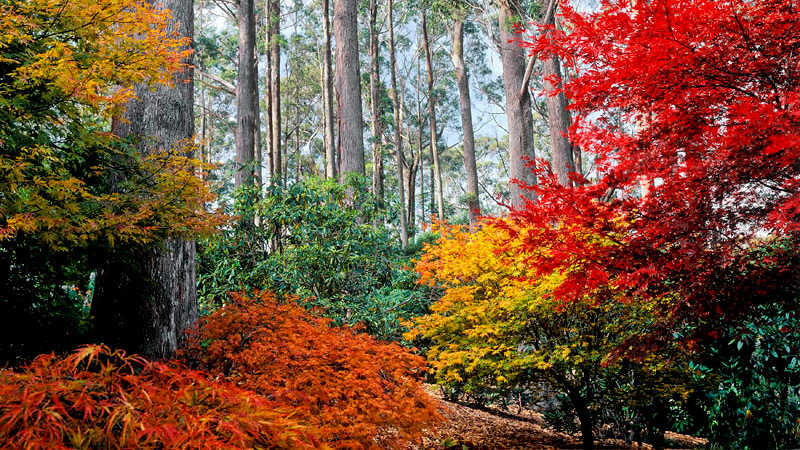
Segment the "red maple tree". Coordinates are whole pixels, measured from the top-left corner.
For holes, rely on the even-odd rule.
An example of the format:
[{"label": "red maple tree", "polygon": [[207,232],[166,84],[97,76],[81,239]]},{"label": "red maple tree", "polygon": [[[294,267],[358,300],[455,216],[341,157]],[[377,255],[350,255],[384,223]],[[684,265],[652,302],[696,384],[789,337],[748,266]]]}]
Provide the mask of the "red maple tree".
[{"label": "red maple tree", "polygon": [[[520,44],[540,55],[558,53],[573,75],[563,86],[575,119],[570,131],[570,141],[595,157],[594,168],[586,177],[574,173],[575,187],[560,186],[544,164],[539,164],[540,178],[537,201],[511,213],[516,220],[537,224],[547,231],[529,237],[529,247],[540,249],[533,263],[542,275],[559,269],[570,274],[555,294],[566,300],[589,294],[594,288],[610,282],[627,289],[629,301],[641,296],[664,299],[661,332],[677,322],[694,324],[736,313],[755,301],[791,301],[798,291],[799,266],[794,244],[779,246],[761,256],[753,250],[771,238],[797,243],[800,228],[800,3],[790,0],[757,0],[750,2],[703,0],[605,1],[598,12],[584,13],[566,5],[562,9],[563,30],[551,27]],[[587,229],[606,240],[598,243],[570,230]]]}]

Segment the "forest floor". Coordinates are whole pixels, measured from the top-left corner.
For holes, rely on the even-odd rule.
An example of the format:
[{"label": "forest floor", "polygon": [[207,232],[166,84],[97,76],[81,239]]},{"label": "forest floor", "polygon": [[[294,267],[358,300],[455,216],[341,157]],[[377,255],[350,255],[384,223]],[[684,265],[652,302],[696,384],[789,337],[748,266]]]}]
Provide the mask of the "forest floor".
[{"label": "forest floor", "polygon": [[[427,432],[419,449],[440,449],[444,448],[463,449],[578,449],[582,448],[580,437],[572,436],[547,428],[539,414],[529,410],[524,410],[478,409],[461,404],[445,401],[437,389],[429,388],[430,393],[441,401],[441,412],[446,420],[437,428]],[[692,449],[704,444],[706,440],[669,432],[666,437],[671,448]],[[652,449],[649,445],[638,446],[627,444],[622,441],[604,440],[596,443],[596,449]]]}]

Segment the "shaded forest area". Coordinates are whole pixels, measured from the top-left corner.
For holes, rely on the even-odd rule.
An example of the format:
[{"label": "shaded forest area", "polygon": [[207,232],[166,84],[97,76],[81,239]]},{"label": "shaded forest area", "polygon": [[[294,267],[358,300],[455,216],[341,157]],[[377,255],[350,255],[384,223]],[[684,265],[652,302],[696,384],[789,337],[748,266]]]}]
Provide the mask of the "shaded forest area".
[{"label": "shaded forest area", "polygon": [[800,4],[793,0],[722,1],[334,0],[0,0],[0,446],[7,448],[654,448],[763,449],[800,447]]}]

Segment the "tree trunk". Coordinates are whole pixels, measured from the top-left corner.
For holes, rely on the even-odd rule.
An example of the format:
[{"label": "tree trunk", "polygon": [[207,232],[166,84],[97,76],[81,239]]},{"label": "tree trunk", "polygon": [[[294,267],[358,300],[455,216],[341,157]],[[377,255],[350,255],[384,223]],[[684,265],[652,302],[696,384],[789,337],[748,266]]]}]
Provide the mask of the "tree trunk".
[{"label": "tree trunk", "polygon": [[[153,248],[117,249],[109,254],[99,270],[92,307],[96,336],[108,345],[121,348],[153,358],[168,358],[181,343],[185,331],[197,318],[195,256],[195,242],[171,237]],[[136,86],[136,99],[130,102],[122,120],[115,120],[111,131],[122,137],[140,137],[138,148],[143,154],[168,148],[177,148],[193,138],[194,130],[192,67],[190,60],[186,70],[175,75],[173,86],[160,86],[154,90],[147,86]],[[193,2],[189,0],[167,0],[161,3],[173,13],[169,27],[179,36],[193,37]]]},{"label": "tree trunk", "polygon": [[[255,150],[254,160],[255,158],[254,167],[254,182],[259,196],[261,195],[263,183],[262,165],[263,159],[263,155],[261,141],[260,115],[257,111],[255,125]],[[259,103],[257,99],[255,103]]]},{"label": "tree trunk", "polygon": [[471,102],[468,75],[465,68],[463,54],[463,20],[455,19],[453,26],[453,37],[452,57],[458,87],[463,139],[463,157],[466,179],[466,188],[468,215],[470,225],[475,225],[477,218],[480,214],[477,171],[474,144],[474,134],[471,113]]},{"label": "tree trunk", "polygon": [[525,71],[525,51],[514,41],[519,38],[512,31],[512,25],[521,19],[514,13],[520,8],[515,0],[500,3],[499,10],[500,45],[506,103],[506,111],[509,134],[510,183],[511,205],[518,208],[525,204],[525,199],[533,200],[535,196],[532,190],[524,189],[512,181],[516,180],[532,186],[536,184],[536,176],[532,169],[526,166],[526,162],[531,161],[535,158],[535,150],[533,146],[533,120],[531,110],[530,96],[527,89],[521,90]]},{"label": "tree trunk", "polygon": [[438,220],[445,221],[444,211],[443,192],[437,138],[436,113],[435,115],[436,97],[434,87],[434,79],[432,58],[426,15],[423,8],[422,17],[422,26],[427,73],[428,91],[429,95],[428,108],[430,131],[430,146],[433,163],[433,181],[435,192],[435,197],[438,214]]},{"label": "tree trunk", "polygon": [[283,183],[284,172],[282,162],[282,146],[280,80],[280,0],[271,0],[270,9],[270,20],[269,25],[270,45],[269,49],[271,62],[271,102],[272,154],[272,165],[274,169],[273,184],[282,185]]},{"label": "tree trunk", "polygon": [[266,122],[266,128],[265,145],[267,154],[269,181],[270,186],[274,184],[275,169],[274,168],[274,159],[272,143],[274,133],[272,129],[272,106],[271,102],[272,96],[272,81],[271,42],[272,18],[270,5],[272,0],[264,0],[265,14],[265,89],[264,98]]},{"label": "tree trunk", "polygon": [[257,87],[257,72],[254,52],[255,46],[255,10],[253,0],[239,0],[238,17],[238,70],[236,95],[237,105],[236,154],[235,188],[254,185],[255,131],[258,114]]},{"label": "tree trunk", "polygon": [[335,0],[334,11],[334,34],[336,41],[335,81],[336,87],[339,136],[338,146],[341,153],[340,181],[342,181],[351,173],[364,176],[365,170],[363,139],[362,106],[361,99],[357,23],[358,4],[356,0]]},{"label": "tree trunk", "polygon": [[[422,144],[423,127],[421,101],[421,64],[420,57],[417,57],[416,104],[417,108],[417,150],[418,164],[417,169],[420,173],[420,203],[421,209],[420,222],[423,229],[425,226],[427,218],[425,212],[425,197],[424,168],[424,162]],[[415,214],[415,209],[411,211]]]},{"label": "tree trunk", "polygon": [[[575,172],[580,175],[583,175],[582,153],[580,147],[572,143],[572,154],[575,168]],[[564,83],[568,83],[570,79],[569,70],[568,66],[564,66],[563,81]],[[571,125],[571,116],[569,119],[570,127]],[[569,114],[568,110],[565,109],[566,113]]]},{"label": "tree trunk", "polygon": [[583,448],[585,450],[594,450],[593,422],[590,411],[583,405],[581,405],[576,407],[576,411],[580,422]]},{"label": "tree trunk", "polygon": [[[575,171],[575,165],[573,157],[573,148],[567,137],[571,121],[570,115],[567,109],[567,101],[562,89],[560,62],[558,56],[551,55],[543,60],[543,79],[544,89],[548,91],[559,89],[558,95],[548,95],[546,99],[550,136],[552,160],[552,167],[558,178],[560,184],[567,186],[571,185],[569,173]],[[555,15],[551,14],[547,17],[549,23],[543,25],[555,25]],[[552,76],[560,80],[555,85],[549,80]]]},{"label": "tree trunk", "polygon": [[336,179],[337,175],[336,150],[334,136],[333,95],[333,86],[331,58],[331,41],[329,13],[329,0],[322,0],[323,12],[323,30],[324,38],[323,61],[323,96],[324,118],[324,141],[326,160],[325,174],[327,179]]},{"label": "tree trunk", "polygon": [[382,144],[383,126],[381,117],[380,86],[379,46],[377,24],[377,0],[369,0],[369,7],[370,81],[370,93],[372,148],[372,191],[379,209],[383,209],[383,166],[382,162],[383,156],[383,148]]},{"label": "tree trunk", "polygon": [[409,236],[405,193],[406,195],[404,170],[403,169],[405,163],[402,142],[402,129],[401,110],[402,106],[399,102],[397,88],[395,43],[394,38],[393,11],[393,0],[387,0],[387,18],[389,34],[389,47],[393,113],[394,137],[395,161],[397,173],[400,208],[400,215],[399,219],[400,225],[401,246],[404,250],[407,246]]},{"label": "tree trunk", "polygon": [[[420,154],[418,150],[412,159],[407,172],[407,178],[408,200],[407,211],[409,231],[410,236],[414,235],[416,220],[416,176],[419,169],[420,162],[419,160]],[[411,147],[411,143],[409,143],[409,147]],[[413,148],[409,149],[413,152]]]}]

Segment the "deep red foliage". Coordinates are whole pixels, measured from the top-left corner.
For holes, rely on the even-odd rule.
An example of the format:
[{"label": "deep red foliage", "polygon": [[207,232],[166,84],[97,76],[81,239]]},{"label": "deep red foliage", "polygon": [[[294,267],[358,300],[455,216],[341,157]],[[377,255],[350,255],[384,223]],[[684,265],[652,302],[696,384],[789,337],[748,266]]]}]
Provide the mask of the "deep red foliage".
[{"label": "deep red foliage", "polygon": [[56,449],[79,448],[306,448],[316,443],[307,430],[292,419],[289,411],[276,409],[274,404],[253,393],[228,384],[211,381],[202,374],[179,366],[153,362],[102,346],[87,346],[64,358],[50,354],[40,356],[29,365],[16,371],[0,370],[0,440],[5,448]]},{"label": "deep red foliage", "polygon": [[423,428],[438,420],[437,404],[423,389],[419,379],[425,372],[425,361],[394,343],[384,343],[349,328],[332,327],[329,319],[314,316],[294,302],[280,303],[272,294],[262,293],[254,298],[233,294],[227,305],[204,319],[191,338],[187,349],[182,352],[182,358],[194,366],[232,381],[294,411],[294,418],[310,425],[324,441],[338,448],[402,448],[404,444],[419,437]]},{"label": "deep red foliage", "polygon": [[[629,297],[669,298],[661,314],[666,323],[704,320],[737,311],[753,301],[789,295],[797,286],[798,263],[791,253],[773,253],[769,261],[756,259],[746,250],[758,239],[800,236],[800,4],[794,0],[757,0],[745,2],[706,0],[615,1],[604,2],[600,11],[586,14],[566,6],[562,10],[565,32],[551,28],[523,45],[540,54],[558,53],[573,74],[564,87],[576,119],[570,131],[571,141],[596,158],[595,169],[584,178],[575,176],[575,187],[562,187],[542,166],[537,202],[513,213],[515,219],[548,229],[529,238],[528,248],[549,250],[536,256],[535,266],[542,275],[572,267],[568,279],[555,293],[568,301],[610,282],[627,289]],[[590,241],[568,230],[584,228],[623,245],[612,246]]]}]

